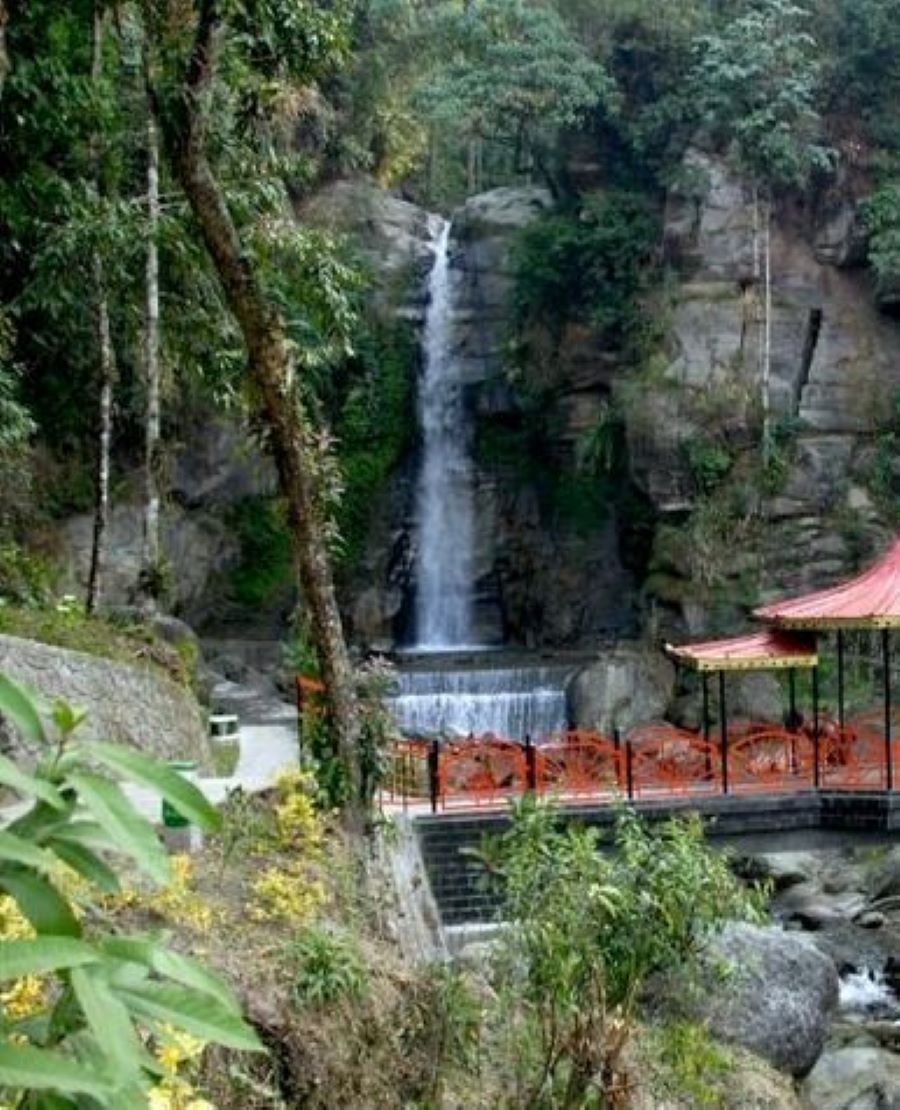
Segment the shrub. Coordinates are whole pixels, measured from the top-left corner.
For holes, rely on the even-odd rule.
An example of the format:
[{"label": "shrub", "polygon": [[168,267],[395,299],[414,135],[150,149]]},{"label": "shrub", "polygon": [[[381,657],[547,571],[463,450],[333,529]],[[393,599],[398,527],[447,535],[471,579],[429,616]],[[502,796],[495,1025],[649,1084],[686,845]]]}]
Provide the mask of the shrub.
[{"label": "shrub", "polygon": [[657,236],[657,220],[651,208],[642,199],[632,194],[614,192],[589,199],[579,212],[550,214],[522,231],[514,252],[515,276],[514,311],[520,329],[532,322],[540,323],[559,334],[566,320],[581,320],[593,323],[610,343],[623,344],[634,339],[642,324],[638,300],[646,285],[646,265]]},{"label": "shrub", "polygon": [[[143,935],[127,936],[87,926],[85,906],[100,895],[119,894],[120,883],[109,857],[125,854],[152,880],[164,885],[170,878],[169,860],[152,826],[135,809],[117,783],[97,769],[126,777],[159,793],[181,814],[205,830],[217,828],[218,816],[198,790],[174,771],[141,753],[106,743],[75,741],[74,734],[84,716],[61,702],[54,706],[50,725],[29,694],[0,674],[0,710],[41,757],[33,774],[0,757],[0,783],[33,802],[28,812],[7,823],[0,834],[0,885],[6,894],[0,913],[7,937],[0,951],[0,978],[7,984],[0,1022],[0,1097],[17,1104],[65,1106],[144,1106],[149,1095],[161,1101],[176,1079],[172,1066],[160,1068],[163,1049],[161,1028],[239,1049],[256,1050],[261,1047],[253,1031],[241,1020],[238,1004],[225,983],[197,962]],[[156,1043],[157,1060],[146,1050]]]},{"label": "shrub", "polygon": [[302,1005],[319,1006],[335,1002],[344,998],[361,996],[367,985],[366,966],[352,940],[346,936],[315,927],[307,927],[298,934],[290,948],[291,961],[296,964],[293,981],[293,994]]},{"label": "shrub", "polygon": [[634,1028],[639,993],[647,978],[658,970],[692,966],[706,937],[729,918],[759,916],[761,899],[744,888],[731,873],[724,856],[705,847],[700,818],[649,827],[627,810],[618,816],[613,854],[601,854],[597,830],[559,825],[552,807],[526,798],[513,809],[512,827],[489,852],[502,878],[508,923],[499,965],[504,1035],[511,1041],[510,1055],[521,1062],[515,1073],[523,1106],[580,1106],[593,1088],[609,1106],[626,1105],[629,1086],[623,1054]]}]

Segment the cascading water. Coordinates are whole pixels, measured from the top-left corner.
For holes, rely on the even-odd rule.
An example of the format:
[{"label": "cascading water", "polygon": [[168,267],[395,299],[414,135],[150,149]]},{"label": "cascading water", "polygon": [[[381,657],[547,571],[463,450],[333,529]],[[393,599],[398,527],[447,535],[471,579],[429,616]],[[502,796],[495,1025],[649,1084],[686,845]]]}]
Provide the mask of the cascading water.
[{"label": "cascading water", "polygon": [[454,357],[453,326],[454,304],[453,274],[450,263],[450,223],[435,216],[433,226],[434,258],[423,338],[423,372],[420,383],[418,409],[423,441],[422,466],[417,488],[416,507],[417,548],[414,652],[435,659],[430,669],[414,664],[398,675],[397,691],[389,701],[397,724],[409,736],[483,735],[489,733],[511,739],[535,738],[566,726],[565,669],[558,667],[504,665],[499,661],[461,663],[460,654],[471,654],[474,629],[475,500],[471,449],[472,429],[465,402],[460,362]]},{"label": "cascading water", "polygon": [[528,666],[416,671],[406,671],[398,676],[396,695],[391,700],[394,718],[403,730],[410,735],[482,735],[488,733],[511,739],[537,738],[564,728],[566,724],[565,682],[572,668],[556,666]]},{"label": "cascading water", "polygon": [[446,652],[471,643],[474,513],[469,431],[457,361],[452,358],[452,295],[449,250],[451,223],[441,220],[435,226],[435,260],[429,283],[429,301],[423,338],[424,368],[419,394],[419,415],[423,438],[423,460],[417,496],[418,563],[417,568],[416,623],[417,650]]}]

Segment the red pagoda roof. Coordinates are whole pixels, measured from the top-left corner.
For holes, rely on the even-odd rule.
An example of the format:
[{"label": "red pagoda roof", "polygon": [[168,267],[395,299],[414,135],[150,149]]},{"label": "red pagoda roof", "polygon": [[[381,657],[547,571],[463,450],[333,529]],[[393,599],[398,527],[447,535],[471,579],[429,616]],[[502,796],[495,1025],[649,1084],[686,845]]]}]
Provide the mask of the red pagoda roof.
[{"label": "red pagoda roof", "polygon": [[809,668],[817,666],[818,660],[815,644],[812,638],[775,629],[767,630],[733,638],[709,641],[677,647],[670,644],[665,645],[665,652],[676,661],[699,671],[746,670],[763,670],[785,668]]},{"label": "red pagoda roof", "polygon": [[755,616],[783,628],[794,629],[887,628],[900,627],[900,539],[896,539],[886,554],[866,572],[840,585],[791,600],[773,603],[755,611]]}]

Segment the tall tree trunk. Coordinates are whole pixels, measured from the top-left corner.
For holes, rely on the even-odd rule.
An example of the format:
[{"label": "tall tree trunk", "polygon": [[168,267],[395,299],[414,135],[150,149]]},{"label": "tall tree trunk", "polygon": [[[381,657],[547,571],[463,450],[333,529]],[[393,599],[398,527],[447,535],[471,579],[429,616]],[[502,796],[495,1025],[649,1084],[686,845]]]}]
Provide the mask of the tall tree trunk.
[{"label": "tall tree trunk", "polygon": [[310,433],[294,382],[294,367],[279,313],[264,293],[243,248],[221,188],[209,163],[207,151],[208,90],[214,80],[221,27],[216,0],[202,0],[194,48],[177,114],[163,118],[163,136],[175,172],[198,223],[206,247],[216,267],[228,305],[239,323],[247,350],[250,373],[257,390],[287,508],[300,584],[309,614],[338,751],[349,775],[351,796],[348,811],[352,821],[359,817],[362,803],[359,705],[335,594],[313,462],[314,454]]},{"label": "tall tree trunk", "polygon": [[764,324],[763,347],[762,396],[763,412],[762,453],[764,466],[768,466],[771,459],[772,448],[771,427],[771,349],[772,327],[772,289],[771,266],[771,200],[767,199],[765,207],[764,270]]},{"label": "tall tree trunk", "polygon": [[157,594],[157,582],[160,563],[160,493],[159,489],[160,457],[160,310],[158,237],[160,213],[159,186],[159,139],[155,116],[148,102],[147,127],[147,210],[148,230],[145,284],[144,373],[146,393],[144,481],[144,508],[142,562],[139,588],[145,604],[154,606]]},{"label": "tall tree trunk", "polygon": [[[95,302],[95,324],[98,358],[98,409],[97,450],[95,480],[95,511],[86,607],[88,613],[94,613],[100,605],[102,594],[102,576],[109,516],[109,489],[112,428],[112,397],[115,363],[103,263],[99,253],[95,251],[92,262]],[[99,83],[102,69],[103,15],[101,6],[98,2],[94,8],[92,39],[92,82]],[[95,138],[92,153],[98,180],[100,175],[99,165],[100,159],[99,143]]]},{"label": "tall tree trunk", "polygon": [[95,510],[86,608],[89,613],[95,613],[102,598],[102,575],[109,516],[109,496],[112,423],[112,395],[115,372],[115,360],[110,325],[108,302],[105,290],[102,261],[96,254],[94,260],[94,273],[96,304],[95,311],[95,323],[99,360],[97,449],[95,479]]}]

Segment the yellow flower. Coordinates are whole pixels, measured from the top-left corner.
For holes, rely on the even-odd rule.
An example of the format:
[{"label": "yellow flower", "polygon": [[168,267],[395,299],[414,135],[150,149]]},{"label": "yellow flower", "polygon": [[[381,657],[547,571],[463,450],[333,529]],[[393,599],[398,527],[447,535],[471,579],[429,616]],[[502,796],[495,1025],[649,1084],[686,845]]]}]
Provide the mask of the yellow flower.
[{"label": "yellow flower", "polygon": [[27,976],[12,982],[8,989],[0,993],[0,1004],[9,1020],[18,1021],[32,1016],[43,1010],[46,1004],[45,987],[43,980],[35,976]]},{"label": "yellow flower", "polygon": [[325,888],[320,881],[309,879],[303,870],[294,865],[290,868],[269,867],[253,885],[252,889],[256,899],[248,908],[250,916],[258,921],[283,919],[293,924],[300,924],[309,920],[326,900]]}]

